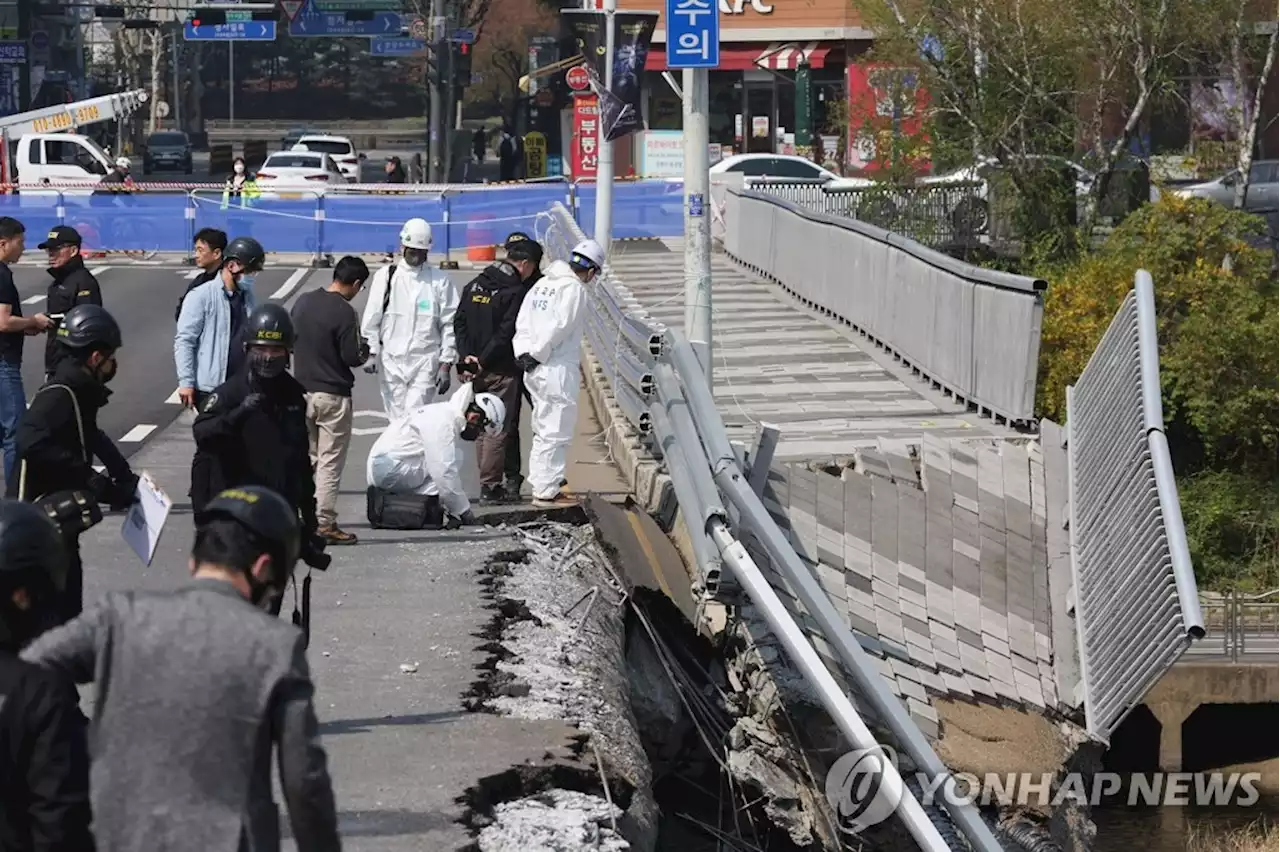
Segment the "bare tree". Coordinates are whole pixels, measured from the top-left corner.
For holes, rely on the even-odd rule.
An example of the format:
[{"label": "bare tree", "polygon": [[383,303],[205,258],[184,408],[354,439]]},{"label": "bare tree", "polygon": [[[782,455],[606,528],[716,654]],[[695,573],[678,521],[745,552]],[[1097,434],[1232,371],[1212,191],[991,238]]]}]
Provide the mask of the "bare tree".
[{"label": "bare tree", "polygon": [[[1236,166],[1237,174],[1234,189],[1234,207],[1242,210],[1246,203],[1254,150],[1260,123],[1264,96],[1276,63],[1278,31],[1274,24],[1267,40],[1267,47],[1260,71],[1252,75],[1248,74],[1253,66],[1248,48],[1253,39],[1254,27],[1247,17],[1247,3],[1242,0],[1235,0],[1238,6],[1229,35],[1231,72],[1237,103],[1230,111],[1238,147]],[[1274,9],[1271,18],[1277,18]],[[1252,88],[1252,99],[1248,96]]]}]

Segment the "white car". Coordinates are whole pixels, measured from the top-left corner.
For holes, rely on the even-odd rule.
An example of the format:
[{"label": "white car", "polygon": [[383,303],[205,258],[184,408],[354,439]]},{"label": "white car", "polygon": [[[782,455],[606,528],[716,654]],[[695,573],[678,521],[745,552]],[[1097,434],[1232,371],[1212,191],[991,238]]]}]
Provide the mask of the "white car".
[{"label": "white car", "polygon": [[304,190],[323,192],[327,187],[346,184],[347,178],[329,154],[298,149],[294,150],[271,154],[259,169],[256,175],[259,189],[268,192],[278,189]]},{"label": "white car", "polygon": [[863,178],[843,178],[807,159],[793,155],[762,153],[735,154],[718,162],[710,170],[710,174],[739,173],[744,174],[744,186],[750,186],[753,182],[752,178],[821,181],[825,187],[833,189],[861,189],[874,186],[876,182]]},{"label": "white car", "polygon": [[[983,157],[976,163],[943,174],[924,177],[916,181],[916,187],[942,187],[961,184],[978,184],[968,188],[958,187],[953,197],[946,200],[947,212],[956,228],[979,234],[985,233],[989,224],[988,198],[989,192],[988,178],[992,170],[1000,168],[1000,161],[993,157]],[[1051,166],[1067,167],[1074,173],[1077,204],[1082,208],[1089,196],[1095,175],[1083,166],[1064,158],[1038,155],[1029,155],[1026,159],[1030,161],[1042,161]]]},{"label": "white car", "polygon": [[358,152],[348,137],[309,134],[302,136],[294,146],[293,150],[304,149],[309,151],[325,153],[332,157],[348,182],[359,183],[361,174],[361,164],[366,156]]}]

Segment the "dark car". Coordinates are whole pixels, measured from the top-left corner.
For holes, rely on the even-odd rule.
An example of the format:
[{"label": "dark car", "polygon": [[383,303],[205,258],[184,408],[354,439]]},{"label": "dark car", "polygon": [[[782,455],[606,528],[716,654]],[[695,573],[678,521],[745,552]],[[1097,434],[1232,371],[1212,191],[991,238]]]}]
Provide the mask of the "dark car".
[{"label": "dark car", "polygon": [[149,173],[165,169],[180,170],[189,175],[193,173],[192,147],[186,133],[173,131],[163,131],[151,134],[147,140],[144,157],[144,171]]},{"label": "dark car", "polygon": [[313,131],[303,128],[294,128],[289,130],[283,138],[281,142],[280,151],[290,151],[299,141],[304,136],[313,135]]}]

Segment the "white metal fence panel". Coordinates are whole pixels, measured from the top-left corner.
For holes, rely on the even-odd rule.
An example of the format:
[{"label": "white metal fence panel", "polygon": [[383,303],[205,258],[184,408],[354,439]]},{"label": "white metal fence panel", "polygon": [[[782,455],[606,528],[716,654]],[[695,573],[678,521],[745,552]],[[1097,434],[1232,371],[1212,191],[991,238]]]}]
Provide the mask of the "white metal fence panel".
[{"label": "white metal fence panel", "polygon": [[1075,613],[1087,730],[1106,742],[1125,716],[1196,639],[1205,633],[1163,422],[1153,286],[1148,272],[1138,271],[1135,283],[1075,386],[1067,389],[1071,556]]}]

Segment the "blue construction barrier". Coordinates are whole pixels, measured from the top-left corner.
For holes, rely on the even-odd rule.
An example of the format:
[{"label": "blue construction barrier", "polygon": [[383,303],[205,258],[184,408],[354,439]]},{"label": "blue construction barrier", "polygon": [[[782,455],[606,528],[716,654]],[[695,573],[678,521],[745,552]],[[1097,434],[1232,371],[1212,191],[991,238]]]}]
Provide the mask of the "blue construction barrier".
[{"label": "blue construction barrier", "polygon": [[[539,232],[539,220],[555,202],[565,203],[588,234],[594,229],[597,186],[550,182],[489,186],[456,186],[442,192],[405,193],[272,191],[245,203],[235,197],[224,203],[221,189],[197,189],[184,192],[147,192],[95,195],[79,190],[26,192],[0,196],[0,214],[21,220],[32,235],[42,235],[55,225],[68,224],[80,230],[87,248],[120,251],[188,252],[195,232],[210,226],[234,236],[253,236],[271,252],[333,254],[391,252],[397,247],[399,230],[405,219],[425,218],[435,229],[435,250],[442,253],[472,247],[500,245],[511,231]],[[683,230],[681,182],[653,180],[615,184],[614,238],[652,238],[678,236]]]}]

